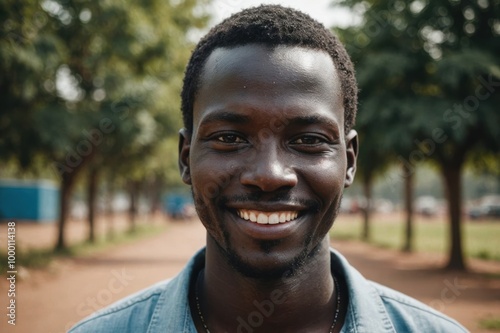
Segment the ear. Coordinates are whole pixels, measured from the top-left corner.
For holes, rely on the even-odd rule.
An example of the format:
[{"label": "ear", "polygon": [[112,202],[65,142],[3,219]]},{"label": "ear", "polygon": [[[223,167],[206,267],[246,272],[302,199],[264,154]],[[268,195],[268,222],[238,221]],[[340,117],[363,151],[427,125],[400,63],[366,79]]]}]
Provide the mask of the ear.
[{"label": "ear", "polygon": [[351,130],[345,137],[346,141],[346,149],[347,163],[346,176],[344,185],[344,189],[348,187],[353,183],[356,171],[356,164],[358,153],[358,135],[355,130]]},{"label": "ear", "polygon": [[191,185],[190,167],[189,160],[190,148],[191,134],[185,127],[179,131],[179,152],[178,161],[180,173],[182,179],[185,184]]}]

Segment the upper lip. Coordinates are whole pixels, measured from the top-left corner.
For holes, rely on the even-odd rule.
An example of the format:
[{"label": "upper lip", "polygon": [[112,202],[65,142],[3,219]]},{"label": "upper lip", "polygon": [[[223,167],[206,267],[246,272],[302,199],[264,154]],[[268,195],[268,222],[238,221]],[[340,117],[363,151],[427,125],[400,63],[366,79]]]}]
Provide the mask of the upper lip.
[{"label": "upper lip", "polygon": [[278,203],[268,202],[247,202],[245,203],[236,203],[232,204],[227,202],[226,206],[231,209],[238,210],[243,209],[248,210],[252,210],[264,212],[272,212],[295,211],[302,211],[308,208],[301,205],[293,204]]}]

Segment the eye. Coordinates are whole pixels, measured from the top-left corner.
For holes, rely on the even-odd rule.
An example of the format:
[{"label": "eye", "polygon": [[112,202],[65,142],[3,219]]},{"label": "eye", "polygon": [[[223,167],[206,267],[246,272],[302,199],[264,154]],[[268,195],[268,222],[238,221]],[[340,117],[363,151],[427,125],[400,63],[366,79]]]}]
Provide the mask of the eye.
[{"label": "eye", "polygon": [[306,135],[302,136],[291,141],[292,144],[303,145],[316,145],[320,144],[325,143],[325,140],[323,138],[316,136],[308,135]]},{"label": "eye", "polygon": [[324,154],[332,151],[334,143],[324,136],[319,134],[304,134],[297,136],[290,141],[289,144],[291,148],[298,152],[309,154]]},{"label": "eye", "polygon": [[216,136],[216,140],[223,143],[230,144],[246,143],[246,140],[245,140],[241,137],[239,135],[231,134],[224,134]]},{"label": "eye", "polygon": [[239,151],[244,149],[249,146],[248,142],[245,137],[237,133],[231,132],[222,132],[214,133],[208,140],[210,147],[216,151],[224,152],[228,152]]}]

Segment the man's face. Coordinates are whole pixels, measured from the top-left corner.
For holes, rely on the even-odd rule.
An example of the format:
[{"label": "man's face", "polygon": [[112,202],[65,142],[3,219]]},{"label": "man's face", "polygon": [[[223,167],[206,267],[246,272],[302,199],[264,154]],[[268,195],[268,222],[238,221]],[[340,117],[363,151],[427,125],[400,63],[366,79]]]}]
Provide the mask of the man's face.
[{"label": "man's face", "polygon": [[232,48],[215,49],[206,62],[194,104],[192,133],[181,132],[180,159],[181,171],[184,182],[191,185],[198,214],[208,233],[208,247],[211,243],[243,274],[260,276],[280,272],[302,261],[323,242],[336,216],[344,187],[349,186],[354,178],[357,141],[355,130],[344,134],[344,111],[338,74],[330,57],[326,52],[303,48],[282,46],[274,48],[253,44]]}]

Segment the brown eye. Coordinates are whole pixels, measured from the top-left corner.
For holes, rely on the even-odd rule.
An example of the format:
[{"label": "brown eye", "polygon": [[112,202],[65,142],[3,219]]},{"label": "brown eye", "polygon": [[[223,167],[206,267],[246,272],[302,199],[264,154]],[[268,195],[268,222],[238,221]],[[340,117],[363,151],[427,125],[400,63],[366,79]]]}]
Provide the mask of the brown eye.
[{"label": "brown eye", "polygon": [[247,142],[239,136],[234,134],[223,134],[225,135],[220,135],[217,137],[217,141],[224,143],[234,144],[237,143],[242,143]]},{"label": "brown eye", "polygon": [[299,138],[298,138],[291,143],[296,144],[314,145],[319,144],[324,142],[325,141],[320,138],[315,136],[303,136]]}]

